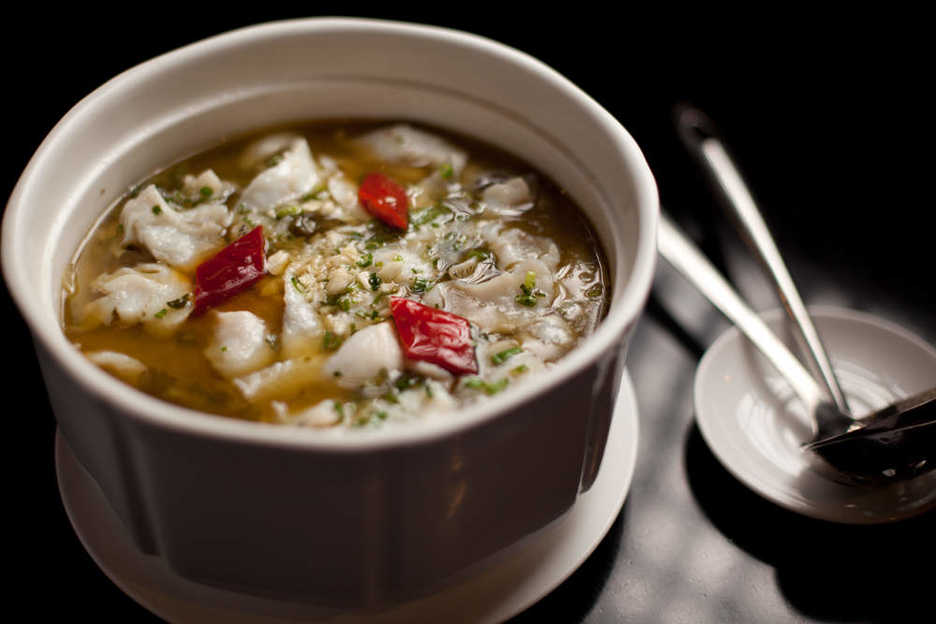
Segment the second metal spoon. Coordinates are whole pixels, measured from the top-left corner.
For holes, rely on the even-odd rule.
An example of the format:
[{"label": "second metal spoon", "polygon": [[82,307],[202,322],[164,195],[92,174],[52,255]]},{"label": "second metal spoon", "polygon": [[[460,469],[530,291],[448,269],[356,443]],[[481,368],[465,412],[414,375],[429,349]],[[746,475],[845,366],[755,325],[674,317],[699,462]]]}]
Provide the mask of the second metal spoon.
[{"label": "second metal spoon", "polygon": [[807,364],[816,378],[821,380],[838,410],[842,414],[852,416],[845,394],[836,377],[829,357],[765,222],[742,177],[715,132],[713,123],[702,112],[690,107],[683,107],[679,113],[677,122],[682,140],[707,168],[733,212],[743,232],[773,281],[788,314],[793,321],[802,350],[807,356]]}]

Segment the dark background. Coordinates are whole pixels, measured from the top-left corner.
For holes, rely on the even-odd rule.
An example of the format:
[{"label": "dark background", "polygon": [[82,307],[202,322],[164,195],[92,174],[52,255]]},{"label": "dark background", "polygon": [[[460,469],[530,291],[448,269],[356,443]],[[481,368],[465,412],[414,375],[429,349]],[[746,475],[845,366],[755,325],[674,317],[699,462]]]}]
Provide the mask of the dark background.
[{"label": "dark background", "polygon": [[[718,14],[666,6],[652,15],[625,5],[612,14],[567,4],[506,12],[505,5],[464,7],[436,2],[431,10],[389,14],[390,5],[361,14],[461,28],[515,46],[559,70],[609,110],[635,136],[656,176],[663,205],[745,289],[756,308],[775,307],[777,301],[762,287],[749,287],[759,279],[699,170],[676,139],[672,111],[678,103],[693,103],[715,119],[761,205],[808,303],[831,303],[880,314],[936,343],[936,309],[931,269],[936,207],[931,195],[934,135],[930,109],[933,55],[922,16],[895,12],[817,14],[813,9]],[[640,403],[641,445],[635,481],[622,514],[599,549],[567,583],[521,617],[521,621],[662,622],[901,621],[930,603],[934,513],[888,527],[842,527],[795,516],[755,497],[721,468],[692,424],[691,378],[700,353],[727,325],[712,311],[699,312],[698,296],[684,285],[664,298],[654,295],[633,341],[628,362]],[[191,7],[157,13],[98,14],[89,10],[67,15],[41,11],[8,15],[4,52],[4,125],[0,193],[7,198],[28,160],[48,131],[79,99],[116,74],[160,53],[228,29],[300,13],[235,13]],[[54,598],[30,606],[36,616],[64,608],[75,616],[115,615],[140,622],[148,615],[107,580],[85,553],[69,525],[58,497],[52,454],[54,426],[26,328],[4,290],[0,300],[6,334],[6,391],[7,529],[15,581],[10,596],[37,589]],[[681,544],[666,561],[653,557],[654,527],[676,526]],[[699,576],[685,575],[682,562],[694,555],[702,558]],[[661,262],[660,278],[679,283]],[[926,561],[919,575],[912,567]]]}]

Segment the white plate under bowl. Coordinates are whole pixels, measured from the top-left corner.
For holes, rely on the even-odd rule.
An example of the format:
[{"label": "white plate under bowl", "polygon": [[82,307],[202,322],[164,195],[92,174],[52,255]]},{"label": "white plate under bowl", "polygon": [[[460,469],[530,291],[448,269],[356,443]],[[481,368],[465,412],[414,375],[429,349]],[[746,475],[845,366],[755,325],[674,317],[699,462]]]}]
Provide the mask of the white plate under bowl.
[{"label": "white plate under bowl", "polygon": [[171,572],[159,558],[141,554],[85,469],[78,463],[61,434],[56,437],[56,466],[60,491],[66,511],[80,540],[97,564],[118,587],[152,612],[172,622],[222,622],[240,624],[259,622],[311,621],[370,622],[380,624],[400,622],[500,622],[526,609],[558,586],[581,565],[602,540],[619,513],[631,483],[636,462],[638,433],[638,409],[631,381],[624,372],[602,463],[596,480],[567,513],[540,530],[477,565],[433,595],[376,612],[344,612],[309,604],[271,600],[217,589],[186,580]]},{"label": "white plate under bowl", "polygon": [[[864,524],[890,522],[916,515],[936,506],[936,471],[884,487],[850,486],[837,483],[812,467],[799,445],[811,436],[804,420],[805,411],[790,387],[738,330],[731,328],[718,338],[701,359],[695,375],[694,396],[696,419],[700,430],[710,449],[729,472],[759,495],[787,509],[814,518],[843,523]],[[864,313],[824,306],[809,309],[829,354],[853,413],[862,415],[900,398],[936,385],[936,350],[920,338],[893,324]],[[768,324],[796,353],[789,323],[781,309],[761,315]]]}]

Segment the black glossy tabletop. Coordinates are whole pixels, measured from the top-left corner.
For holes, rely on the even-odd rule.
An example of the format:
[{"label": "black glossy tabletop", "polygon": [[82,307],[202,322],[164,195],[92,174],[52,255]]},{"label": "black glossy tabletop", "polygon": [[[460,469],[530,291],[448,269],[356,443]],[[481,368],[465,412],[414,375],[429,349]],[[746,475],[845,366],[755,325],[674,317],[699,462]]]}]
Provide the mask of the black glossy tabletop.
[{"label": "black glossy tabletop", "polygon": [[[662,10],[652,15],[625,8],[618,13],[586,16],[568,6],[544,16],[540,7],[504,15],[504,7],[457,8],[434,3],[430,12],[368,14],[466,29],[518,47],[556,68],[606,107],[634,135],[655,174],[664,206],[759,310],[779,304],[736,234],[697,166],[679,143],[673,125],[673,107],[684,102],[697,106],[713,117],[758,199],[807,304],[831,304],[866,311],[896,322],[936,345],[936,292],[932,276],[936,206],[932,198],[934,134],[928,97],[932,56],[922,16],[888,14],[744,13],[733,16]],[[640,444],[635,477],[622,511],[598,549],[564,584],[517,618],[516,622],[671,623],[931,621],[936,512],[886,526],[848,526],[807,519],[764,501],[727,473],[711,453],[693,421],[692,386],[696,364],[707,346],[729,325],[661,260],[654,290],[629,348],[628,365],[639,403]],[[12,553],[13,586],[7,585],[8,601],[38,593],[47,597],[28,606],[36,620],[63,610],[76,618],[111,616],[128,622],[155,619],[113,585],[87,555],[72,530],[59,499],[53,463],[54,418],[49,407],[27,329],[5,291],[2,299],[7,367],[4,380],[11,407],[5,411],[7,551]],[[291,16],[284,12],[233,16],[215,11],[161,10],[157,17],[128,13],[118,19],[84,12],[54,18],[38,10],[20,20],[24,37],[4,40],[5,76],[2,191],[6,197],[41,139],[78,99],[118,72],[175,47],[237,26]],[[349,14],[345,8],[328,5],[320,13]]]}]

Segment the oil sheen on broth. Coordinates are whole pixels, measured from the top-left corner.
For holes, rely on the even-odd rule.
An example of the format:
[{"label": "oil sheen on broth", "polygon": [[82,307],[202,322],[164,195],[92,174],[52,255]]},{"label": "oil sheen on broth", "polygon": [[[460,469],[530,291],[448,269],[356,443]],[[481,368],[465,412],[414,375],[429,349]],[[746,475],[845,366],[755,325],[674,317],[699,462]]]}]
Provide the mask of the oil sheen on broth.
[{"label": "oil sheen on broth", "polygon": [[65,330],[70,340],[98,366],[144,392],[193,409],[237,418],[324,428],[382,427],[392,422],[429,418],[506,391],[548,368],[597,327],[607,303],[605,265],[599,243],[579,210],[560,189],[522,162],[477,141],[414,125],[328,122],[272,129],[233,141],[175,164],[132,189],[103,215],[79,251],[66,285]]}]

